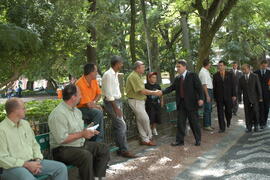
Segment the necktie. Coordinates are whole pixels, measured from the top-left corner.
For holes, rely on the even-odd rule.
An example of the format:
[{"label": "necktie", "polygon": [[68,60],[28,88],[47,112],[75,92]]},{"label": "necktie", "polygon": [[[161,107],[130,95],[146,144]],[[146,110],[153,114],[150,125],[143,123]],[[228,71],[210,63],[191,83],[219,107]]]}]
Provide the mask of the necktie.
[{"label": "necktie", "polygon": [[263,70],[265,69],[261,70],[261,75],[264,76],[265,74],[265,70]]},{"label": "necktie", "polygon": [[184,98],[184,86],[183,88],[184,84],[184,79],[183,75],[181,75],[180,80],[180,97],[183,98]]},{"label": "necktie", "polygon": [[245,78],[245,80],[248,81],[248,75],[246,73]]},{"label": "necktie", "polygon": [[225,76],[225,72],[221,72],[222,81],[223,79],[224,81]]}]

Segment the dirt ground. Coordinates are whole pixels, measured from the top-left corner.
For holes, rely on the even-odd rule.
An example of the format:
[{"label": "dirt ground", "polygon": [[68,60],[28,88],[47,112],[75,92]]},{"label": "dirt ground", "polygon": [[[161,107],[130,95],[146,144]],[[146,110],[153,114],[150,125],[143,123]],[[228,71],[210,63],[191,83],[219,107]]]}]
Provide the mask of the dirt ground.
[{"label": "dirt ground", "polygon": [[185,139],[185,145],[180,147],[173,147],[169,144],[174,141],[175,131],[175,127],[166,131],[167,132],[162,132],[162,135],[157,136],[156,141],[158,145],[157,147],[153,148],[138,145],[138,141],[134,141],[130,143],[130,149],[139,155],[139,158],[128,160],[115,155],[116,153],[112,154],[112,159],[110,167],[107,172],[106,180],[151,180],[149,179],[162,180],[172,179],[175,177],[187,167],[199,158],[204,153],[208,151],[234,128],[238,128],[239,126],[244,124],[244,120],[243,109],[241,105],[238,112],[238,116],[233,116],[231,128],[227,129],[225,133],[218,133],[218,129],[219,131],[215,110],[212,114],[212,123],[215,128],[213,132],[202,130],[202,138],[201,147],[194,146],[195,141],[191,129]]}]

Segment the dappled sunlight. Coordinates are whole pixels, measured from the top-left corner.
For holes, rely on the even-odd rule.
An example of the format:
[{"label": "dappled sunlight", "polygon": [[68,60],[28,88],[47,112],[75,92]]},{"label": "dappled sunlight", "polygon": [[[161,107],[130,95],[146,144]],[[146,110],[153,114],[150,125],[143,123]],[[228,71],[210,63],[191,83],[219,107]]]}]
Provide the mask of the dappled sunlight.
[{"label": "dappled sunlight", "polygon": [[161,169],[163,169],[169,166],[166,166],[166,163],[169,162],[170,162],[173,160],[167,157],[163,157],[158,160],[157,161],[157,162],[152,165],[147,169],[150,171],[155,171]]},{"label": "dappled sunlight", "polygon": [[239,109],[244,109],[244,104],[239,104],[238,108],[239,106]]},{"label": "dappled sunlight", "polygon": [[178,164],[174,166],[171,168],[178,169],[182,167],[182,165],[180,164]]},{"label": "dappled sunlight", "polygon": [[200,170],[193,172],[194,175],[202,177],[205,176],[210,176],[219,177],[224,175],[225,173],[225,169],[223,168],[219,169],[212,169]]},{"label": "dappled sunlight", "polygon": [[241,119],[238,119],[237,124],[238,125],[242,126],[246,126],[245,120]]}]

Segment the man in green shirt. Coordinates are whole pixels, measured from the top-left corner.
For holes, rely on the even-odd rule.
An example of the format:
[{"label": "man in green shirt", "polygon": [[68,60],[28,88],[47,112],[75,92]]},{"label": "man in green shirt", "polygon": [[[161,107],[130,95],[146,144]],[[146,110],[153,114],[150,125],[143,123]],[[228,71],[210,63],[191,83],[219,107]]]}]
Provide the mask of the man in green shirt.
[{"label": "man in green shirt", "polygon": [[134,67],[134,71],[128,76],[126,84],[126,89],[128,100],[129,105],[133,111],[136,117],[137,125],[141,140],[140,144],[142,145],[155,146],[155,142],[153,142],[152,137],[152,132],[150,126],[150,122],[149,117],[145,109],[145,103],[146,95],[151,95],[158,96],[162,95],[160,90],[152,91],[145,89],[144,83],[142,75],[143,75],[145,70],[145,66],[142,61],[136,61]]},{"label": "man in green shirt", "polygon": [[105,177],[107,165],[110,158],[109,150],[108,146],[102,143],[96,142],[92,142],[84,139],[89,139],[99,133],[98,131],[89,129],[84,127],[84,122],[82,118],[82,114],[80,110],[76,107],[79,102],[81,97],[80,90],[76,85],[70,84],[65,87],[62,92],[63,96],[63,102],[58,105],[50,114],[48,122],[50,130],[50,142],[54,159],[65,163],[73,165],[79,168],[79,174],[81,180],[92,180],[96,177],[100,179]]},{"label": "man in green shirt", "polygon": [[60,162],[49,160],[43,160],[43,156],[41,153],[39,144],[37,143],[32,129],[27,121],[22,120],[25,116],[25,109],[24,104],[21,99],[16,98],[12,98],[7,101],[5,105],[7,116],[0,124],[0,167],[4,169],[1,177],[5,180],[35,180],[34,175],[50,175],[53,179],[58,180],[66,180],[68,179],[66,166]]}]

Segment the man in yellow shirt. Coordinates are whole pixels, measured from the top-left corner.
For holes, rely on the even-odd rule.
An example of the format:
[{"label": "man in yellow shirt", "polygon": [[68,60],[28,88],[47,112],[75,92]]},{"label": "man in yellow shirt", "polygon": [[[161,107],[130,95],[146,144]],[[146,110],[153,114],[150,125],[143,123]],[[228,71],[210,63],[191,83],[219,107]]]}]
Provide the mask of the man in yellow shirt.
[{"label": "man in yellow shirt", "polygon": [[34,175],[49,175],[55,180],[68,180],[67,170],[66,166],[60,162],[49,160],[43,160],[43,156],[41,153],[39,144],[36,142],[34,134],[28,122],[24,120],[22,120],[25,116],[25,109],[24,104],[21,99],[16,98],[12,98],[7,101],[5,105],[7,116],[0,124],[0,167],[4,168],[3,173],[1,176],[4,180],[35,180]]},{"label": "man in yellow shirt", "polygon": [[160,90],[153,91],[145,89],[143,78],[142,76],[143,76],[145,70],[145,66],[143,62],[141,61],[136,61],[134,65],[134,70],[128,77],[126,83],[126,89],[128,100],[129,105],[133,111],[136,117],[136,119],[137,125],[141,140],[140,144],[143,145],[151,146],[155,146],[157,144],[153,141],[152,136],[152,132],[150,126],[150,122],[149,117],[145,109],[145,103],[146,95],[150,95],[159,96],[162,94]]},{"label": "man in yellow shirt", "polygon": [[79,88],[81,93],[81,99],[77,107],[81,110],[85,124],[89,124],[92,122],[99,125],[98,129],[97,129],[100,133],[96,136],[91,139],[97,142],[102,142],[104,137],[103,122],[103,112],[101,107],[97,103],[99,100],[101,96],[101,90],[96,79],[97,73],[97,69],[96,65],[89,63],[91,64],[86,64],[84,67],[84,74],[76,83],[76,84]]}]

